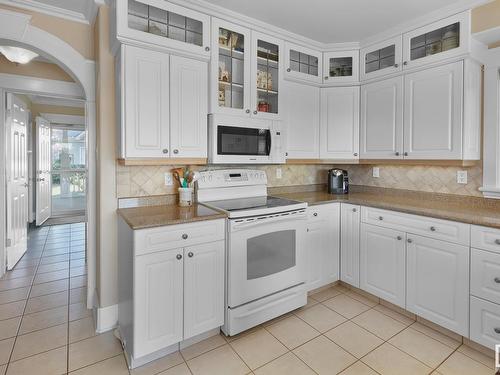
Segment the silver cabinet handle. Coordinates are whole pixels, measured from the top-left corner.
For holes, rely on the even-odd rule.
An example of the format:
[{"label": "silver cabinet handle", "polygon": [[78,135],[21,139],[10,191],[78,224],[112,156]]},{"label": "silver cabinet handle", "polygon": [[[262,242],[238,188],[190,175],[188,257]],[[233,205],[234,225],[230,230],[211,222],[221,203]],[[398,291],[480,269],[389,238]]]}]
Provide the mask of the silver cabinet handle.
[{"label": "silver cabinet handle", "polygon": [[402,240],[402,236],[397,236],[397,240]]},{"label": "silver cabinet handle", "polygon": [[182,239],[187,239],[188,238],[188,234],[184,233],[183,235],[182,233]]},{"label": "silver cabinet handle", "polygon": [[168,152],[168,149],[164,149],[161,151],[165,154],[169,153]]},{"label": "silver cabinet handle", "polygon": [[189,252],[188,255],[188,257],[192,258],[194,256],[193,252]]},{"label": "silver cabinet handle", "polygon": [[253,112],[254,115],[257,115],[258,113],[257,109],[256,111],[255,109]]},{"label": "silver cabinet handle", "polygon": [[358,153],[355,153],[352,155],[357,156],[358,156]]},{"label": "silver cabinet handle", "polygon": [[399,67],[399,64],[395,63],[397,64],[394,64],[394,67],[397,68]]},{"label": "silver cabinet handle", "polygon": [[354,208],[353,207],[352,212],[357,212],[357,210],[358,209]]},{"label": "silver cabinet handle", "polygon": [[495,283],[500,283],[500,277],[495,277],[494,280]]},{"label": "silver cabinet handle", "polygon": [[408,156],[408,152],[404,152],[404,156]]},{"label": "silver cabinet handle", "polygon": [[408,65],[408,61],[405,61],[404,60],[403,65],[407,66],[405,65]]},{"label": "silver cabinet handle", "polygon": [[495,242],[495,244],[500,245],[500,239],[497,239],[493,242]]},{"label": "silver cabinet handle", "polygon": [[324,79],[327,80],[330,78],[327,76],[325,76]]},{"label": "silver cabinet handle", "polygon": [[289,68],[288,67],[286,71],[288,72],[291,72],[291,69]]},{"label": "silver cabinet handle", "polygon": [[176,257],[177,260],[181,260],[182,259],[182,255],[181,254],[177,254]]},{"label": "silver cabinet handle", "polygon": [[319,215],[315,212],[314,214],[313,212],[313,216],[315,216],[315,217]]},{"label": "silver cabinet handle", "polygon": [[377,218],[381,221],[384,219],[382,218],[384,217],[380,216]]},{"label": "silver cabinet handle", "polygon": [[210,47],[206,46],[208,47],[205,47],[205,51],[208,51],[206,52],[210,51]]},{"label": "silver cabinet handle", "polygon": [[433,226],[431,226],[430,229],[433,233],[434,232],[436,231],[436,228]]},{"label": "silver cabinet handle", "polygon": [[178,149],[174,149],[173,152],[174,154],[178,154],[179,152],[179,150]]},{"label": "silver cabinet handle", "polygon": [[395,155],[398,156],[401,154],[399,152],[395,152]]},{"label": "silver cabinet handle", "polygon": [[410,238],[408,239],[407,240],[408,243],[412,243],[414,241]]},{"label": "silver cabinet handle", "polygon": [[500,334],[500,328],[494,328],[495,333]]},{"label": "silver cabinet handle", "polygon": [[250,113],[250,109],[247,109],[246,108],[245,113],[249,114],[247,113]]}]

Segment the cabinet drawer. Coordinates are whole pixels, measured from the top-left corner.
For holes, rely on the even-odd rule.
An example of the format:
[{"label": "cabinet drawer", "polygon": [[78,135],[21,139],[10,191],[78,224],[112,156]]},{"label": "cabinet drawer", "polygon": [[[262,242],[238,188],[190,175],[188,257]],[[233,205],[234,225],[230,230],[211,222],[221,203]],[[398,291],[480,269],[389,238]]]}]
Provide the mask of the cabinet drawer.
[{"label": "cabinet drawer", "polygon": [[339,210],[340,203],[332,203],[328,204],[325,204],[313,206],[308,207],[306,211],[307,212],[308,222],[316,222],[314,221],[324,220],[332,211],[333,210]]},{"label": "cabinet drawer", "polygon": [[135,232],[135,255],[139,255],[176,248],[180,248],[197,244],[211,242],[224,239],[225,235],[225,219],[204,221],[192,223],[167,226],[155,228],[139,230]]},{"label": "cabinet drawer", "polygon": [[493,228],[471,225],[471,247],[487,250],[495,252],[500,253],[500,230]]},{"label": "cabinet drawer", "polygon": [[366,207],[362,207],[361,221],[365,223],[391,228],[438,239],[465,245],[469,246],[470,234],[470,226],[467,224],[444,220],[402,213],[394,211]]},{"label": "cabinet drawer", "polygon": [[471,249],[471,281],[470,286],[471,290],[471,294],[488,300],[500,304],[500,255],[493,253],[476,249]]},{"label": "cabinet drawer", "polygon": [[494,349],[496,344],[500,343],[500,305],[499,305],[471,296],[470,299],[470,339],[473,341],[490,348],[490,349]]}]

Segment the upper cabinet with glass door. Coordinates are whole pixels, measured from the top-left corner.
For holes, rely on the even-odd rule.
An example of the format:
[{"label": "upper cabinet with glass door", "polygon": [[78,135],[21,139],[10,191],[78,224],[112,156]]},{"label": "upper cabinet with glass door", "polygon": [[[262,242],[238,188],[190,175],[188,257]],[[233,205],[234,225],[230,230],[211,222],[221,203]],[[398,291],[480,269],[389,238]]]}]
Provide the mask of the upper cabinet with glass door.
[{"label": "upper cabinet with glass door", "polygon": [[155,45],[173,51],[184,53],[192,57],[210,58],[210,16],[161,0],[121,0],[116,2],[116,38],[122,42],[138,42],[147,45]]},{"label": "upper cabinet with glass door", "polygon": [[361,69],[361,79],[365,80],[401,71],[402,44],[401,35],[393,38],[377,43],[361,49],[360,53]]},{"label": "upper cabinet with glass door", "polygon": [[465,12],[403,34],[403,64],[405,69],[427,64],[468,53],[470,48],[470,38],[471,34],[470,25],[470,12]]},{"label": "upper cabinet with glass door", "polygon": [[322,58],[323,60],[322,52],[316,51],[311,49],[285,42],[285,74],[288,79],[304,82],[308,82],[320,84],[323,82],[322,73]]},{"label": "upper cabinet with glass door", "polygon": [[215,114],[215,112],[238,115],[245,114],[249,116],[251,112],[250,85],[251,58],[250,51],[250,30],[237,25],[226,22],[222,20],[213,18],[212,21],[212,50],[211,73],[211,93],[210,98],[211,108],[210,112]]},{"label": "upper cabinet with glass door", "polygon": [[359,50],[354,50],[352,51],[346,51],[330,52],[324,53],[323,70],[323,83],[331,85],[350,83],[354,83],[359,81]]},{"label": "upper cabinet with glass door", "polygon": [[281,40],[256,32],[252,31],[252,71],[251,75],[252,91],[252,116],[275,119],[279,116],[282,105],[281,87],[283,71],[283,44]]}]

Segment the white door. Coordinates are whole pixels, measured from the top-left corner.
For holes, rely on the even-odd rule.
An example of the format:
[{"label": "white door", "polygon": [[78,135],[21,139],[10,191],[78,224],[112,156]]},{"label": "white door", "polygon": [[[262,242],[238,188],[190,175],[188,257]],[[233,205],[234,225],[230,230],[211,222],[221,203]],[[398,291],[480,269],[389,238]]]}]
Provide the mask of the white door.
[{"label": "white door", "polygon": [[333,87],[333,88],[321,88],[320,139],[320,159],[359,159],[359,98],[360,92],[359,87]]},{"label": "white door", "polygon": [[225,241],[218,241],[184,248],[184,340],[218,327],[224,325],[224,301]]},{"label": "white door", "polygon": [[285,125],[287,128],[287,157],[290,159],[319,159],[319,123],[320,101],[320,90],[318,87],[286,81],[286,100],[287,110],[285,116]]},{"label": "white door", "polygon": [[363,159],[397,159],[402,158],[403,148],[403,77],[396,77],[377,82],[361,86],[361,116],[360,157]]},{"label": "white door", "polygon": [[169,149],[169,55],[159,52],[127,45],[123,47],[124,81],[124,95],[125,137],[124,141],[125,147],[125,157],[131,158],[138,157],[168,157],[172,155]]},{"label": "white door", "polygon": [[445,65],[405,75],[405,104],[404,127],[404,144],[405,158],[414,159],[462,159],[462,120],[463,98],[463,61]]},{"label": "white door", "polygon": [[340,211],[340,204],[330,204],[313,207],[308,207],[308,216],[306,248],[306,253],[308,261],[308,274],[307,289],[312,290],[336,281],[339,279],[339,259]]},{"label": "white door", "polygon": [[367,224],[361,224],[360,255],[360,288],[398,306],[405,308],[405,295],[406,291],[405,284],[406,253],[405,244],[405,233],[403,232]]},{"label": "white door", "polygon": [[170,138],[171,149],[170,154],[172,157],[191,158],[207,158],[207,126],[208,104],[208,66],[206,62],[189,59],[171,55],[170,60]]},{"label": "white door", "polygon": [[36,225],[39,226],[43,224],[51,215],[51,200],[52,196],[51,185],[51,136],[50,123],[43,118],[38,116],[36,119],[36,143],[37,141],[36,151]]},{"label": "white door", "polygon": [[468,336],[469,320],[468,310],[469,298],[469,247],[415,235],[407,234],[407,309],[412,312],[422,317],[464,336]]},{"label": "white door", "polygon": [[359,288],[359,268],[360,220],[360,206],[341,203],[341,243],[340,247],[341,251],[340,260],[341,260],[340,279],[349,284]]},{"label": "white door", "polygon": [[7,133],[8,137],[7,146],[7,158],[8,162],[7,173],[7,268],[10,271],[27,250],[28,206],[28,187],[27,164],[27,134],[28,112],[25,103],[13,94],[7,94]]},{"label": "white door", "polygon": [[134,288],[134,349],[134,357],[137,358],[154,352],[181,341],[183,337],[183,249],[174,249],[176,250],[163,251],[135,257],[134,274],[135,281]]}]

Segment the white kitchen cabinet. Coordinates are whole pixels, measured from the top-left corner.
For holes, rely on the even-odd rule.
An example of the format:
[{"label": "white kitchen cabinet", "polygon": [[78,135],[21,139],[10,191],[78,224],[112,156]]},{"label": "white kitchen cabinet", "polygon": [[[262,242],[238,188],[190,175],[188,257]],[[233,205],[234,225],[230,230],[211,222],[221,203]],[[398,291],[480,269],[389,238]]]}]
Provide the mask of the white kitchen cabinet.
[{"label": "white kitchen cabinet", "polygon": [[183,272],[182,249],[160,252],[139,256],[135,259],[134,270],[135,283],[134,288],[134,312],[135,316],[134,335],[134,357],[140,357],[155,352],[183,340]]},{"label": "white kitchen cabinet", "polygon": [[340,230],[340,203],[328,204],[308,207],[307,240],[307,246],[306,251],[308,262],[307,290],[312,290],[336,281],[339,279],[339,248],[340,244],[339,240]]},{"label": "white kitchen cabinet", "polygon": [[360,288],[398,306],[405,308],[405,297],[406,263],[405,232],[385,228],[363,223],[361,224],[360,239]]},{"label": "white kitchen cabinet", "polygon": [[200,13],[166,1],[150,0],[128,0],[111,2],[116,16],[116,29],[112,27],[112,32],[116,33],[117,40],[123,43],[149,45],[153,45],[157,48],[161,48],[168,52],[173,52],[206,60],[210,59],[210,15]]},{"label": "white kitchen cabinet", "polygon": [[363,48],[360,51],[361,80],[366,80],[401,71],[402,69],[401,63],[402,59],[402,39],[401,34],[393,38],[379,42]]},{"label": "white kitchen cabinet", "polygon": [[322,69],[323,56],[322,52],[287,42],[285,42],[285,78],[302,82],[307,83],[321,84],[323,81],[322,74],[323,70]]},{"label": "white kitchen cabinet", "polygon": [[415,235],[407,234],[407,285],[406,308],[417,315],[429,320],[463,336],[467,336],[469,331],[469,317],[468,313],[469,299],[469,247]]},{"label": "white kitchen cabinet", "polygon": [[359,50],[352,50],[346,51],[325,52],[323,55],[323,83],[330,85],[342,85],[355,83],[359,81]]},{"label": "white kitchen cabinet", "polygon": [[171,56],[170,61],[170,147],[174,157],[192,158],[199,157],[206,157],[207,153],[207,124],[208,102],[208,68],[206,63],[201,61],[175,56]]},{"label": "white kitchen cabinet", "polygon": [[404,157],[411,159],[462,159],[462,125],[463,103],[463,62],[461,61],[408,74],[405,76],[404,127]]},{"label": "white kitchen cabinet", "polygon": [[200,244],[184,248],[184,340],[208,331],[224,324],[224,241],[219,241],[206,244]]},{"label": "white kitchen cabinet", "polygon": [[207,158],[207,115],[208,109],[207,100],[207,80],[208,68],[206,62],[170,55],[164,53],[131,46],[123,45],[117,61],[118,78],[117,83],[120,95],[119,112],[120,123],[119,154],[122,159],[135,158]]},{"label": "white kitchen cabinet", "polygon": [[360,92],[359,87],[332,87],[332,88],[321,88],[320,139],[320,159],[359,159],[359,98]]},{"label": "white kitchen cabinet", "polygon": [[403,77],[395,77],[369,84],[361,85],[361,92],[360,153],[361,159],[398,159],[402,158],[403,148]]},{"label": "white kitchen cabinet", "polygon": [[169,93],[170,79],[169,72],[170,58],[168,54],[130,46],[122,46],[122,58],[121,62],[122,72],[121,82],[122,86],[122,102],[121,157],[126,158],[139,158],[143,157],[156,158],[169,156],[170,139],[169,128]]},{"label": "white kitchen cabinet", "polygon": [[470,339],[493,350],[494,350],[496,345],[500,342],[500,305],[472,296],[470,298]]},{"label": "white kitchen cabinet", "polygon": [[470,50],[471,29],[470,22],[470,12],[466,11],[413,30],[403,34],[403,65],[404,69],[409,69],[426,64],[434,63],[468,53]]},{"label": "white kitchen cabinet", "polygon": [[471,295],[486,299],[495,303],[500,304],[500,254],[490,252],[472,248],[471,251],[471,267],[470,290]]},{"label": "white kitchen cabinet", "polygon": [[287,158],[292,159],[319,159],[319,134],[320,92],[320,88],[298,83],[285,81],[286,99],[287,109],[285,119],[285,126],[287,130]]},{"label": "white kitchen cabinet", "polygon": [[360,249],[360,206],[343,203],[341,205],[341,221],[340,244],[340,278],[342,281],[359,288],[359,267],[360,257],[359,253]]}]

